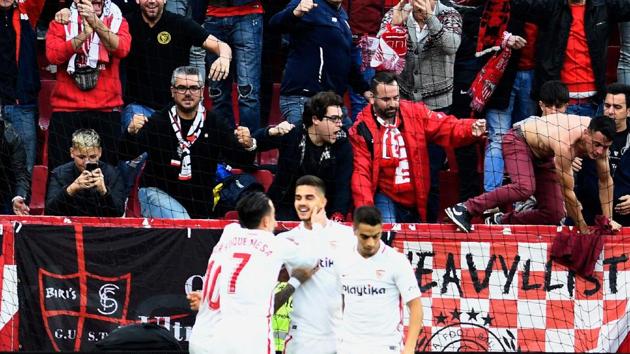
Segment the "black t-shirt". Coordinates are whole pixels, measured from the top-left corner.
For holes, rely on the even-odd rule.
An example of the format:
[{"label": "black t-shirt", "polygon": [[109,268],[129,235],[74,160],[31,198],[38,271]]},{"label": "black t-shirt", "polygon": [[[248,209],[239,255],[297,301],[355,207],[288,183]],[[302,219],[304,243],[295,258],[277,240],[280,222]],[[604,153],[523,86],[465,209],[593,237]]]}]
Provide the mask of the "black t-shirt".
[{"label": "black t-shirt", "polygon": [[128,20],[132,40],[130,53],[126,59],[126,68],[125,103],[139,103],[157,110],[161,109],[171,101],[170,90],[170,81],[172,73],[177,67],[189,65],[189,51],[192,46],[202,46],[209,33],[193,20],[165,11],[152,29],[144,21],[139,12],[131,15]]},{"label": "black t-shirt", "polygon": [[302,164],[302,171],[304,175],[321,175],[322,171],[321,170],[323,166],[322,162],[322,155],[325,149],[325,145],[319,146],[313,144],[308,136],[305,138],[306,143],[304,157]]},{"label": "black t-shirt", "polygon": [[618,167],[621,161],[622,154],[621,152],[622,148],[626,145],[628,133],[628,129],[624,130],[626,131],[620,132],[615,134],[613,141],[613,143],[610,148],[609,162],[610,168],[610,173],[614,176],[616,168]]},{"label": "black t-shirt", "polygon": [[0,102],[7,104],[15,104],[17,80],[17,73],[18,73],[16,57],[16,33],[12,23],[13,11],[13,7],[8,10],[0,10]]}]

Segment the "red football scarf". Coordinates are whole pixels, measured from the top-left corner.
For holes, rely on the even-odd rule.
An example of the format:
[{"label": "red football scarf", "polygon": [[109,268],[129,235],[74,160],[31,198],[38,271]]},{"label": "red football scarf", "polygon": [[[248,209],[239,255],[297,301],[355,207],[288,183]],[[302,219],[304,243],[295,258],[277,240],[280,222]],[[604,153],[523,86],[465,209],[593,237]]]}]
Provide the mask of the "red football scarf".
[{"label": "red football scarf", "polygon": [[504,31],[503,39],[501,46],[501,50],[493,55],[479,72],[472,83],[468,93],[472,98],[470,106],[474,111],[479,112],[483,111],[485,105],[499,83],[507,66],[512,53],[511,49],[507,46],[507,42],[511,35],[510,33]]}]

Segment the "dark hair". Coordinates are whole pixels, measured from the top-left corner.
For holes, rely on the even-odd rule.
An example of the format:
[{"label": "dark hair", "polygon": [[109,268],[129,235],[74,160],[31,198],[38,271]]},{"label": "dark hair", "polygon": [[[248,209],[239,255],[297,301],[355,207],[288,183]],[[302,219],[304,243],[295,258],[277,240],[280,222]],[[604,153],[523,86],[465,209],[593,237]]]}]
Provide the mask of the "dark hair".
[{"label": "dark hair", "polygon": [[398,75],[392,72],[384,71],[380,71],[375,74],[370,83],[370,91],[376,95],[376,89],[379,84],[390,85],[399,81]]},{"label": "dark hair", "polygon": [[539,96],[540,100],[545,106],[552,107],[560,107],[564,105],[569,103],[569,91],[566,85],[562,82],[558,80],[551,80],[546,82],[541,86]]},{"label": "dark hair", "polygon": [[316,188],[319,189],[322,194],[325,195],[326,191],[326,189],[324,181],[320,178],[316,176],[312,175],[305,175],[297,179],[296,184],[296,190],[298,186],[311,186]]},{"label": "dark hair", "polygon": [[237,203],[236,208],[240,225],[245,228],[250,229],[257,229],[263,217],[264,217],[271,213],[271,207],[269,203],[270,200],[268,196],[262,192],[256,192],[246,193]]},{"label": "dark hair", "polygon": [[342,107],[344,103],[343,104],[343,99],[339,95],[332,91],[324,91],[316,94],[309,99],[305,105],[303,115],[302,117],[303,123],[307,128],[313,124],[312,119],[313,115],[317,117],[321,120],[326,114],[327,108],[331,106],[337,106]]},{"label": "dark hair", "polygon": [[624,94],[625,102],[627,108],[628,108],[628,104],[630,104],[629,95],[630,97],[630,86],[620,83],[614,83],[607,86],[606,91],[607,94],[617,95],[620,94]]},{"label": "dark hair", "polygon": [[374,226],[382,224],[382,219],[381,212],[376,207],[370,206],[363,206],[358,208],[354,211],[353,220],[353,225],[356,229],[360,224],[366,224],[372,226]]},{"label": "dark hair", "polygon": [[600,132],[610,141],[612,141],[616,133],[616,129],[615,120],[609,117],[605,116],[599,116],[592,118],[589,124],[588,128],[592,133],[596,132]]}]

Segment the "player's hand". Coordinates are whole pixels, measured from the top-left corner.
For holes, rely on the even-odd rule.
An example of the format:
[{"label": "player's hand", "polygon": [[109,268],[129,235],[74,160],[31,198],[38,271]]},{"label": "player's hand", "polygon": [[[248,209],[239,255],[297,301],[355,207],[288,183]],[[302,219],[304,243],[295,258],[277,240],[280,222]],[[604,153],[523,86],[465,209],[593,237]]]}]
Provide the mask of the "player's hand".
[{"label": "player's hand", "polygon": [[290,132],[294,127],[295,126],[287,121],[284,121],[279,124],[273,127],[269,128],[268,132],[269,136],[282,136]]},{"label": "player's hand", "polygon": [[619,231],[621,229],[622,225],[611,219],[610,220],[610,224],[612,231]]},{"label": "player's hand", "polygon": [[294,277],[299,280],[301,284],[302,284],[311,278],[319,269],[319,265],[318,263],[315,267],[297,268],[293,269],[292,273],[291,271],[291,276]]},{"label": "player's hand", "polygon": [[134,115],[127,129],[128,133],[132,135],[136,135],[143,127],[148,121],[148,118],[143,114],[134,114]]},{"label": "player's hand", "polygon": [[480,137],[486,134],[486,120],[484,119],[477,119],[472,125],[472,135],[476,137]]},{"label": "player's hand", "polygon": [[630,214],[630,195],[624,195],[619,198],[620,203],[616,205],[614,209],[616,213],[620,214],[621,215],[626,215]]},{"label": "player's hand", "polygon": [[573,172],[577,173],[578,172],[582,169],[582,163],[583,159],[579,157],[575,157],[573,161],[572,162],[572,168]]},{"label": "player's hand", "polygon": [[29,215],[30,209],[26,204],[24,198],[20,196],[16,196],[12,202],[12,206],[14,214],[23,216],[25,215]]},{"label": "player's hand", "polygon": [[313,2],[313,0],[301,0],[297,7],[293,10],[293,14],[297,17],[301,17],[303,16],[307,13],[318,6],[318,4]]},{"label": "player's hand", "polygon": [[416,353],[414,348],[410,348],[410,349],[405,348],[402,352],[402,354],[414,354]]},{"label": "player's hand", "polygon": [[101,169],[97,168],[91,172],[92,176],[92,180],[96,189],[101,195],[105,195],[107,192],[107,190],[104,179],[104,176]]},{"label": "player's hand", "polygon": [[67,24],[69,22],[71,13],[69,9],[65,8],[60,10],[56,13],[54,17],[54,21],[63,25]]},{"label": "player's hand", "polygon": [[219,56],[211,65],[209,73],[208,78],[213,81],[220,81],[226,79],[229,73],[230,67],[230,61],[229,57],[223,56]]},{"label": "player's hand", "polygon": [[250,132],[248,128],[243,126],[239,126],[234,130],[234,134],[237,139],[239,143],[239,144],[248,149],[252,147],[253,145],[253,140],[251,136]]},{"label": "player's hand", "polygon": [[327,221],[326,212],[324,207],[316,207],[311,213],[311,225],[316,225],[318,224],[325,228]]},{"label": "player's hand", "polygon": [[523,48],[527,43],[527,41],[522,37],[517,35],[513,35],[508,39],[507,46],[512,49],[516,49],[517,50]]},{"label": "player's hand", "polygon": [[190,309],[193,311],[198,311],[200,306],[201,300],[201,291],[193,291],[188,294],[187,297],[188,303],[189,301]]}]

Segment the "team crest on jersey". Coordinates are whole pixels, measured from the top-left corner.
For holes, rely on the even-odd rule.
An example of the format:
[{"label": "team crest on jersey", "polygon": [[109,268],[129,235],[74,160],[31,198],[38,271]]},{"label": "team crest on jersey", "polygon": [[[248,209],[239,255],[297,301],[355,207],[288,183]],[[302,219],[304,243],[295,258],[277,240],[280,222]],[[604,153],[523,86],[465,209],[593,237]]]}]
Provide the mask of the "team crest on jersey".
[{"label": "team crest on jersey", "polygon": [[171,42],[171,35],[170,33],[166,31],[161,31],[157,36],[158,43],[165,45]]},{"label": "team crest on jersey", "polygon": [[376,278],[379,280],[381,280],[385,272],[385,270],[379,269],[378,268],[375,272],[376,274]]}]

